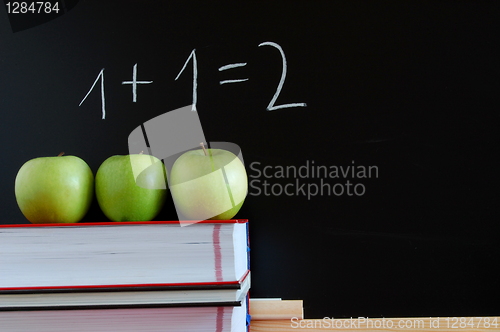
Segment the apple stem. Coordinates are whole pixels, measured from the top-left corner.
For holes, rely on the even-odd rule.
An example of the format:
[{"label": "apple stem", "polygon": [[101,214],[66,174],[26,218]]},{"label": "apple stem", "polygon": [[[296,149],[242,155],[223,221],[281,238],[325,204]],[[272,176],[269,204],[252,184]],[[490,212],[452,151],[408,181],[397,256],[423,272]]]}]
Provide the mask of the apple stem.
[{"label": "apple stem", "polygon": [[202,148],[205,155],[206,156],[208,156],[207,152],[204,146],[203,142],[201,142],[200,145]]},{"label": "apple stem", "polygon": [[65,152],[61,152],[57,155],[60,156],[64,155]]}]

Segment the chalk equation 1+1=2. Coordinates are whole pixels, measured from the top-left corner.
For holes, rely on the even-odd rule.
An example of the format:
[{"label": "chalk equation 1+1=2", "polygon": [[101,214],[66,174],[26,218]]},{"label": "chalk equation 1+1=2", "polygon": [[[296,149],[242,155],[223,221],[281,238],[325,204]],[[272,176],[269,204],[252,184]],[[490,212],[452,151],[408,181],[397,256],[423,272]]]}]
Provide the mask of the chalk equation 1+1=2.
[{"label": "chalk equation 1+1=2", "polygon": [[[286,78],[287,70],[287,63],[285,54],[282,48],[279,44],[272,42],[264,42],[258,45],[259,47],[266,46],[270,46],[276,48],[280,53],[282,61],[282,73],[276,90],[266,109],[267,111],[271,111],[288,108],[299,107],[306,107],[307,103],[292,103],[276,105],[276,102],[281,92]],[[192,88],[192,111],[197,111],[197,96],[198,74],[198,67],[196,55],[196,49],[193,49],[179,72],[174,80],[177,80],[185,70],[191,60],[192,66],[193,77]],[[81,106],[99,82],[99,87],[101,98],[101,105],[102,119],[106,119],[106,111],[104,75],[105,68],[102,68],[87,93],[80,102],[79,106]],[[132,89],[133,103],[137,102],[137,86],[143,84],[150,84],[154,81],[141,81],[137,80],[138,67],[137,69],[137,62],[133,67],[132,81],[122,81],[122,85],[131,85]],[[235,63],[222,66],[217,70],[223,71],[246,66],[248,63]],[[219,82],[220,85],[239,83],[247,82],[250,78],[237,78],[239,79],[224,80]]]}]

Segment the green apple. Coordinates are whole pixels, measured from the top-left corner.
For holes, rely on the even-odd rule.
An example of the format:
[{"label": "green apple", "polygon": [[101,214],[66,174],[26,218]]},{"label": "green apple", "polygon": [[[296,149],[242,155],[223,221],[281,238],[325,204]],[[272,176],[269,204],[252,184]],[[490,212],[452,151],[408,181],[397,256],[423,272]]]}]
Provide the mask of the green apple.
[{"label": "green apple", "polygon": [[235,216],[240,209],[247,194],[248,182],[246,171],[244,165],[236,155],[229,151],[221,149],[202,149],[187,151],[178,158],[173,165],[170,175],[170,188],[179,219],[190,220],[228,220]]},{"label": "green apple", "polygon": [[129,155],[120,155],[112,156],[105,160],[100,166],[96,174],[95,185],[96,197],[99,205],[104,214],[112,221],[149,221],[155,218],[162,208],[166,198],[166,173],[163,163],[157,158],[153,156],[144,154],[133,154]]},{"label": "green apple", "polygon": [[92,202],[94,191],[94,176],[88,164],[78,157],[69,155],[65,156],[60,155],[52,157],[42,157],[29,160],[19,169],[15,181],[15,194],[17,202],[24,216],[32,223],[74,223],[79,221],[85,216]]}]

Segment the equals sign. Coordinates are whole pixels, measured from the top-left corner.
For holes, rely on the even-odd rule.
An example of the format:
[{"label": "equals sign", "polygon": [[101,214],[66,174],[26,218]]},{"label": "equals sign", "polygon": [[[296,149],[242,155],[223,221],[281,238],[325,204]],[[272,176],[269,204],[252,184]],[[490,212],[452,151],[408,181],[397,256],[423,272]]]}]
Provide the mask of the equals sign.
[{"label": "equals sign", "polygon": [[[218,69],[220,72],[223,71],[235,68],[240,67],[246,66],[247,63],[233,63],[235,64],[230,64],[223,66]],[[220,84],[221,85],[231,83],[236,83],[243,82],[248,80],[248,78],[244,78],[246,79],[242,79],[224,80],[219,82]]]}]

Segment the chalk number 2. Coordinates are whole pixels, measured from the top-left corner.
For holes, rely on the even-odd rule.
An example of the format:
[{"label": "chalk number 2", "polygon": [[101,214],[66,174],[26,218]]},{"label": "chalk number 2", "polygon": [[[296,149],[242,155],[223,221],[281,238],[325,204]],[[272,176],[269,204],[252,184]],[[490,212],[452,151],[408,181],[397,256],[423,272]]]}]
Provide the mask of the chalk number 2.
[{"label": "chalk number 2", "polygon": [[259,47],[264,46],[270,46],[274,47],[279,50],[282,58],[282,73],[281,78],[276,91],[267,108],[268,111],[272,111],[285,108],[298,107],[307,107],[306,103],[293,103],[278,105],[274,105],[283,87],[286,76],[287,70],[287,64],[285,55],[283,50],[279,44],[272,42],[265,42],[260,44],[259,43]]}]

